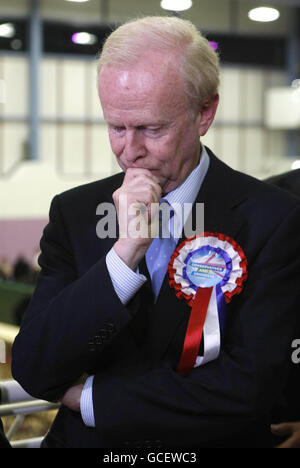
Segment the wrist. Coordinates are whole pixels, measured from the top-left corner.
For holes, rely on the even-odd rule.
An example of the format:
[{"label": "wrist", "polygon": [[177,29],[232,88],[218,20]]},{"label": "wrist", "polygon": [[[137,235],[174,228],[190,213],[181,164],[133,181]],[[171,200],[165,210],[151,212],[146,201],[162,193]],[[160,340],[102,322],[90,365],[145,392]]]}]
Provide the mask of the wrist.
[{"label": "wrist", "polygon": [[137,267],[141,260],[144,256],[152,240],[152,239],[145,241],[145,239],[132,239],[128,238],[124,239],[120,238],[114,245],[114,249],[117,254],[120,258],[131,270],[136,271]]}]

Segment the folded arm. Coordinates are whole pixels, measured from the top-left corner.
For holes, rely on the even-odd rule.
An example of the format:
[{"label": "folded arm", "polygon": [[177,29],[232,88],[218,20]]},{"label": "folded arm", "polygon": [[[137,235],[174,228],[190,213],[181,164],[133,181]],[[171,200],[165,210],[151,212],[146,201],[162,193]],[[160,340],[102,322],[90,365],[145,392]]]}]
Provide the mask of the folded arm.
[{"label": "folded arm", "polygon": [[291,212],[270,237],[268,242],[249,265],[249,278],[241,295],[233,298],[228,308],[228,329],[219,358],[203,366],[193,369],[187,378],[176,373],[175,369],[163,363],[151,369],[137,366],[114,375],[108,372],[100,372],[95,376],[93,395],[96,427],[103,439],[104,446],[121,446],[125,441],[162,439],[166,446],[195,446],[212,442],[218,438],[235,437],[247,426],[267,417],[272,406],[283,389],[291,362],[291,344],[299,328],[300,276],[300,244],[298,232],[300,213],[299,207]]},{"label": "folded arm", "polygon": [[13,346],[12,372],[14,377],[33,396],[53,400],[61,398],[65,391],[85,373],[94,368],[96,362],[102,352],[102,347],[97,345],[97,336],[104,330],[112,338],[130,321],[131,316],[115,292],[106,264],[106,251],[83,276],[79,277],[74,256],[71,250],[71,243],[60,212],[59,197],[55,197],[50,210],[50,221],[44,232],[41,242],[41,254],[39,261],[42,270],[37,287],[21,328]]}]

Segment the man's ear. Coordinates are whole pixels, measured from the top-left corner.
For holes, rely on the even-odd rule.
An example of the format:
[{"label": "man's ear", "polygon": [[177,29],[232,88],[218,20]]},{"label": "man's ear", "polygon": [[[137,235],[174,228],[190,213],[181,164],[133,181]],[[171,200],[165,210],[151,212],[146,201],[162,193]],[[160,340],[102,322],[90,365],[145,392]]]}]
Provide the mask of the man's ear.
[{"label": "man's ear", "polygon": [[216,113],[219,101],[219,96],[220,95],[216,94],[210,98],[210,100],[204,102],[202,106],[201,111],[199,117],[199,136],[204,136],[207,132],[213,121]]}]

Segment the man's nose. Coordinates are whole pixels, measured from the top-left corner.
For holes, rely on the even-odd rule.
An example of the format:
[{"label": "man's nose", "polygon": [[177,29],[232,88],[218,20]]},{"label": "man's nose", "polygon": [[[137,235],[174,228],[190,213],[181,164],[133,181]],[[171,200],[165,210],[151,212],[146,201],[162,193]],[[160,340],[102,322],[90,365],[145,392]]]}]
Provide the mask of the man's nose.
[{"label": "man's nose", "polygon": [[124,150],[126,159],[129,162],[134,162],[138,159],[145,156],[146,152],[143,135],[137,130],[127,130],[126,133],[125,142],[125,146]]}]

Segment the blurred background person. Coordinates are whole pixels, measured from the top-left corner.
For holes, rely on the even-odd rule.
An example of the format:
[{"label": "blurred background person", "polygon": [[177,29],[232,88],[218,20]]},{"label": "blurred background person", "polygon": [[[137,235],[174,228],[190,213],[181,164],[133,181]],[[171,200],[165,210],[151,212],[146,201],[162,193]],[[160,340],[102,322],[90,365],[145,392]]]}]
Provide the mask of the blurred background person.
[{"label": "blurred background person", "polygon": [[[279,448],[300,448],[300,401],[299,397],[300,391],[300,363],[293,363],[290,376],[284,392],[274,411],[273,417],[275,422],[271,427]],[[294,170],[268,178],[266,181],[277,186],[282,189],[300,198],[300,169]],[[297,333],[295,330],[295,337],[300,337],[300,329]],[[300,230],[300,220],[299,222],[299,232]],[[300,303],[299,305],[299,314],[300,312]]]}]

